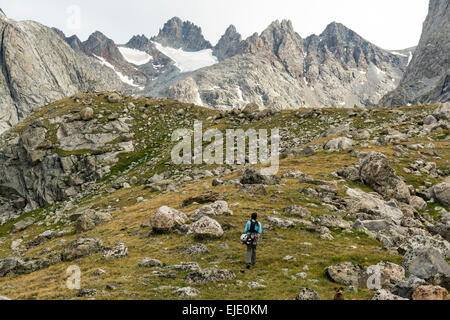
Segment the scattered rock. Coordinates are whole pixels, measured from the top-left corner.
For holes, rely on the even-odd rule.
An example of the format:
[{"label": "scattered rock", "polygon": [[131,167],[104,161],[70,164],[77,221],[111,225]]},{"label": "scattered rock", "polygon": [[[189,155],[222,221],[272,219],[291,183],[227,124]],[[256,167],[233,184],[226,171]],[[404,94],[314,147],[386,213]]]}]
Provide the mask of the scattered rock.
[{"label": "scattered rock", "polygon": [[184,288],[180,288],[175,291],[180,297],[185,298],[190,298],[197,297],[200,293],[198,290],[192,287],[182,287]]},{"label": "scattered rock", "polygon": [[302,288],[299,293],[296,297],[295,299],[298,300],[320,300],[320,298],[319,294],[315,291],[309,288]]},{"label": "scattered rock", "polygon": [[374,295],[371,299],[372,300],[408,300],[408,299],[392,294],[391,292],[385,289],[379,289]]},{"label": "scattered rock", "polygon": [[128,256],[128,247],[123,243],[119,243],[113,248],[104,248],[103,251],[102,259],[109,260],[109,259],[113,259],[122,258]]},{"label": "scattered rock", "polygon": [[221,238],[224,232],[220,224],[215,220],[206,216],[204,216],[198,220],[190,225],[189,228],[188,234],[192,234],[195,238],[199,239],[212,238]]},{"label": "scattered rock", "polygon": [[70,261],[97,253],[102,250],[102,243],[99,239],[83,238],[78,238],[69,243],[63,250],[61,254],[61,259],[64,261]]},{"label": "scattered rock", "polygon": [[420,286],[416,288],[412,296],[412,300],[449,300],[450,298],[446,289],[439,286],[423,285],[425,286]]},{"label": "scattered rock", "polygon": [[224,270],[211,268],[207,268],[202,270],[196,271],[189,274],[183,280],[188,283],[200,283],[198,284],[207,283],[213,283],[235,279],[235,274],[228,270]]},{"label": "scattered rock", "polygon": [[13,225],[11,228],[11,233],[16,233],[24,230],[34,224],[35,220],[35,219],[31,217],[28,217],[21,220],[14,224]]},{"label": "scattered rock", "polygon": [[151,258],[144,258],[139,264],[138,266],[140,267],[147,268],[157,267],[161,267],[165,266],[165,264],[159,260]]},{"label": "scattered rock", "polygon": [[187,216],[182,212],[172,208],[165,206],[161,206],[150,218],[150,222],[154,231],[159,232],[167,232],[172,231],[177,227],[182,225],[187,221]]},{"label": "scattered rock", "polygon": [[252,185],[255,184],[270,185],[274,185],[281,184],[281,179],[275,175],[265,174],[264,175],[262,170],[258,168],[247,168],[244,172],[241,182],[243,184],[248,184]]}]

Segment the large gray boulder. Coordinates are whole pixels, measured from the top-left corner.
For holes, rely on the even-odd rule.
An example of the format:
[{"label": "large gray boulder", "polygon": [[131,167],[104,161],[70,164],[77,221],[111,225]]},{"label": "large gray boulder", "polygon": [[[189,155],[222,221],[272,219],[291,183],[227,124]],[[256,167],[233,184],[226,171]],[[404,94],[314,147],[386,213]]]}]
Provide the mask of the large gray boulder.
[{"label": "large gray boulder", "polygon": [[220,224],[215,220],[206,216],[204,216],[195,222],[190,225],[189,228],[188,234],[192,234],[195,238],[200,239],[212,239],[219,238],[223,236],[224,232]]},{"label": "large gray boulder", "polygon": [[109,213],[105,212],[89,209],[84,213],[76,220],[75,225],[75,230],[79,233],[91,230],[96,226],[111,221],[112,217]]},{"label": "large gray boulder", "polygon": [[434,111],[433,115],[436,116],[434,117],[440,120],[450,120],[450,102],[446,102],[442,104]]},{"label": "large gray boulder", "polygon": [[187,216],[182,212],[172,208],[165,206],[161,206],[150,218],[150,223],[153,229],[158,232],[167,232],[172,231],[176,228],[184,224],[187,220]]},{"label": "large gray boulder", "polygon": [[232,210],[230,210],[227,202],[222,200],[218,200],[211,204],[206,205],[194,211],[192,215],[190,217],[191,220],[196,221],[200,219],[201,217],[206,216],[213,217],[217,216],[224,215],[228,216],[233,214]]},{"label": "large gray boulder", "polygon": [[361,180],[383,196],[389,198],[393,198],[402,202],[409,203],[410,193],[409,189],[400,177],[399,178],[393,168],[389,165],[389,161],[382,153],[374,152],[370,152],[359,161],[360,175]]},{"label": "large gray boulder", "polygon": [[435,185],[432,189],[434,199],[443,205],[450,208],[450,181],[445,181]]},{"label": "large gray boulder", "polygon": [[342,262],[335,265],[327,267],[325,270],[325,275],[335,282],[341,284],[348,286],[360,286],[364,271],[363,267],[355,264],[351,262]]},{"label": "large gray boulder", "polygon": [[402,264],[406,271],[410,274],[425,280],[427,280],[431,278],[437,274],[443,274],[449,277],[450,275],[450,266],[445,260],[439,252],[433,248],[429,247],[427,248],[417,249],[408,251],[404,256]]},{"label": "large gray boulder", "polygon": [[446,259],[450,259],[450,243],[438,236],[433,237],[425,235],[416,235],[409,237],[405,238],[404,242],[399,246],[398,251],[401,253],[407,253],[405,252],[421,249],[433,249],[438,251],[440,255],[441,255]]},{"label": "large gray boulder", "polygon": [[257,168],[247,168],[244,172],[241,182],[243,184],[253,184],[274,185],[281,184],[281,179],[275,175],[266,175],[262,173],[261,169]]},{"label": "large gray boulder", "polygon": [[391,290],[392,294],[408,299],[411,299],[412,295],[417,287],[427,284],[428,283],[424,280],[419,278],[413,275],[410,275],[409,277],[397,283],[393,286]]},{"label": "large gray boulder", "polygon": [[340,138],[336,138],[329,141],[324,145],[324,149],[329,151],[327,152],[339,152],[351,149],[354,143],[354,141],[348,138],[344,137],[338,137]]},{"label": "large gray boulder", "polygon": [[24,230],[30,226],[34,224],[35,220],[33,217],[28,217],[26,218],[21,220],[14,224],[11,228],[11,233],[16,233]]},{"label": "large gray boulder", "polygon": [[74,240],[66,246],[63,250],[61,254],[61,259],[64,261],[71,261],[80,258],[84,257],[100,252],[102,249],[102,244],[101,240],[97,239],[87,238],[79,238]]}]

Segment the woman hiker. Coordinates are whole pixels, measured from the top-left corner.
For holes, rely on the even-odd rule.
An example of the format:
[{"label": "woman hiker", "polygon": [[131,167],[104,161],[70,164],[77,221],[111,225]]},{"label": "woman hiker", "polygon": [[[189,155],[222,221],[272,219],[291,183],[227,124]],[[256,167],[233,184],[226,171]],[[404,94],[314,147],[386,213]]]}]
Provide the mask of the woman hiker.
[{"label": "woman hiker", "polygon": [[247,222],[244,233],[245,232],[251,239],[251,240],[247,245],[247,257],[246,261],[247,265],[247,269],[250,269],[250,264],[254,266],[256,262],[256,248],[258,244],[259,238],[262,232],[261,224],[257,221],[257,215],[258,214],[254,213],[251,216],[251,220]]}]

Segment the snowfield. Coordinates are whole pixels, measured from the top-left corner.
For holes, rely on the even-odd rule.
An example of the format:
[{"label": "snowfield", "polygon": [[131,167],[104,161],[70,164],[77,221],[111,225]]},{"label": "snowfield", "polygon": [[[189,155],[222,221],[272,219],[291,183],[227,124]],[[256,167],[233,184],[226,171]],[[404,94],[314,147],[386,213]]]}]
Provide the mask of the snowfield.
[{"label": "snowfield", "polygon": [[158,50],[165,55],[171,59],[175,62],[175,66],[182,72],[189,72],[213,65],[218,63],[218,59],[213,54],[211,49],[207,49],[195,52],[187,52],[181,49],[176,49],[169,47],[165,47],[158,43],[157,42],[153,42]]},{"label": "snowfield", "polygon": [[107,61],[102,57],[98,56],[94,54],[94,56],[98,59],[101,64],[113,70],[117,75],[122,82],[129,85],[141,89],[139,90],[143,90],[145,88],[135,84],[132,79],[124,75],[120,72],[116,70],[114,66]]},{"label": "snowfield", "polygon": [[118,47],[119,50],[122,55],[126,61],[130,63],[138,66],[146,64],[152,60],[153,60],[153,57],[146,53],[146,52],[126,47]]}]

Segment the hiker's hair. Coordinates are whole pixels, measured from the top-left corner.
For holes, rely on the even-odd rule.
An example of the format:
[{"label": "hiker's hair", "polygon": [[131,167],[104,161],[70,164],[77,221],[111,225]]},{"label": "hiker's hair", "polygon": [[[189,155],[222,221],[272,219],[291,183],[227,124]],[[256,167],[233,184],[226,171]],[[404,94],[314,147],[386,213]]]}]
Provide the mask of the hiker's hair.
[{"label": "hiker's hair", "polygon": [[253,220],[257,220],[257,213],[252,213],[251,217]]}]

